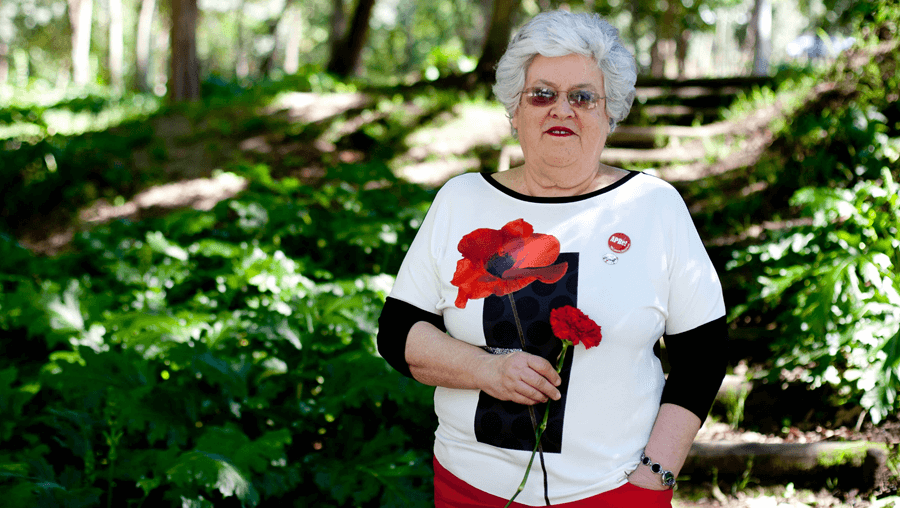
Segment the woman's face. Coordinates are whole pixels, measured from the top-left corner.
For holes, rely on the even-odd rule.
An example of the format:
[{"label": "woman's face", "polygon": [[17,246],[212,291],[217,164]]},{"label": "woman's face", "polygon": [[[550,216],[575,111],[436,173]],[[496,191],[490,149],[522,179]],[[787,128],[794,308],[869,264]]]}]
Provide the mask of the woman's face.
[{"label": "woman's face", "polygon": [[603,76],[593,58],[578,54],[571,54],[563,57],[552,57],[536,56],[526,73],[525,92],[536,87],[554,90],[559,94],[553,104],[548,106],[536,106],[531,103],[527,94],[523,92],[518,108],[511,121],[512,125],[518,132],[526,163],[536,163],[555,168],[582,167],[593,171],[598,167],[601,153],[609,133],[609,120],[606,110],[606,100],[601,98],[593,109],[585,109],[571,106],[564,92],[579,90],[593,91],[598,97],[605,97]]}]

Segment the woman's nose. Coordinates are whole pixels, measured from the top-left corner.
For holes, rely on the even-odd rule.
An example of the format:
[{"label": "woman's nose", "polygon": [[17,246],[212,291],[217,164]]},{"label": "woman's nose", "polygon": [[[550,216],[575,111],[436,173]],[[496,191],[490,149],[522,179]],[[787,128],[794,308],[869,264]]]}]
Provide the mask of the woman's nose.
[{"label": "woman's nose", "polygon": [[560,93],[560,95],[555,103],[551,107],[551,114],[557,117],[566,117],[574,115],[574,110],[568,100],[568,95],[564,93]]}]

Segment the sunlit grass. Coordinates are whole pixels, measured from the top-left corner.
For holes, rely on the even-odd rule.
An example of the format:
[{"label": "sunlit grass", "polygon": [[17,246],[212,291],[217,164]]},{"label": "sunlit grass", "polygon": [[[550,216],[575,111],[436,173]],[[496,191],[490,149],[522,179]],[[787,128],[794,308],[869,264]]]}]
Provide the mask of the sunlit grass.
[{"label": "sunlit grass", "polygon": [[154,114],[163,106],[163,99],[150,94],[133,94],[120,97],[115,97],[106,92],[86,92],[77,94],[63,90],[36,88],[16,89],[4,86],[0,91],[0,102],[7,108],[33,112],[38,120],[34,123],[25,121],[8,124],[0,123],[0,139],[37,139],[58,134],[68,136],[77,135],[87,132],[101,132],[130,121]]},{"label": "sunlit grass", "polygon": [[161,107],[160,99],[143,96],[136,96],[134,101],[113,105],[96,114],[84,112],[79,114],[64,110],[48,110],[44,115],[50,131],[65,135],[72,135],[90,131],[94,132],[103,131],[134,119],[153,114]]},{"label": "sunlit grass", "polygon": [[[787,78],[779,83],[777,90],[770,87],[754,87],[749,91],[742,91],[738,93],[735,99],[722,113],[723,119],[729,121],[739,121],[764,108],[778,105],[782,112],[782,116],[788,116],[804,104],[821,78],[821,75],[807,74],[803,74]],[[772,126],[780,129],[783,125]]]}]

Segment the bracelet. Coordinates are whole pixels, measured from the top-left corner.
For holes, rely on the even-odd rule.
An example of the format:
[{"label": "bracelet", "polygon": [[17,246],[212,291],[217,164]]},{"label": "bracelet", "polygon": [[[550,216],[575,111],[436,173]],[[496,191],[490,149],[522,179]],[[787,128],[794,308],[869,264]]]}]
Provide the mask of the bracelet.
[{"label": "bracelet", "polygon": [[670,488],[674,488],[676,481],[675,475],[670,471],[664,470],[660,464],[654,462],[642,452],[640,458],[640,462],[650,468],[651,472],[660,475],[663,486]]}]

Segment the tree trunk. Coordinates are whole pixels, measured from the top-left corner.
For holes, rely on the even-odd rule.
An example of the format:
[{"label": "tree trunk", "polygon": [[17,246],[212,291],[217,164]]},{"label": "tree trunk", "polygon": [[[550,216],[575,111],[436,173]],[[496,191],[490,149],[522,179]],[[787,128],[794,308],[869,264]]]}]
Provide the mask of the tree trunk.
[{"label": "tree trunk", "polygon": [[753,8],[747,25],[746,34],[740,48],[741,53],[749,55],[755,51],[757,34],[757,28],[759,17],[759,0],[755,0]]},{"label": "tree trunk", "polygon": [[[152,44],[151,54],[156,56],[151,60],[151,64],[148,83],[155,94],[160,95],[168,90],[167,82],[169,78],[170,66],[171,58],[167,56],[171,55],[171,34],[172,30],[171,21],[171,15],[166,16],[160,16],[158,24],[158,31],[152,35]],[[160,14],[164,11],[160,10],[156,14]]]},{"label": "tree trunk", "polygon": [[137,26],[136,43],[136,86],[139,91],[143,92],[147,92],[151,90],[152,86],[149,80],[151,47],[152,47],[152,26],[154,14],[156,10],[156,0],[142,0]]},{"label": "tree trunk", "polygon": [[109,26],[109,61],[110,83],[113,89],[118,92],[123,91],[124,71],[124,36],[123,19],[122,0],[108,0],[110,25]]},{"label": "tree trunk", "polygon": [[197,55],[196,38],[196,28],[198,15],[197,0],[171,0],[172,14],[171,41],[171,54],[169,84],[169,98],[174,101],[199,99],[200,95],[199,64]]},{"label": "tree trunk", "polygon": [[512,18],[520,6],[521,0],[494,0],[487,34],[480,59],[476,68],[475,73],[479,80],[486,82],[491,82],[497,64],[508,46],[512,30]]},{"label": "tree trunk", "polygon": [[754,54],[752,74],[755,76],[766,76],[769,72],[769,64],[772,46],[772,4],[771,0],[755,0],[754,12],[755,26],[753,26],[755,35]]},{"label": "tree trunk", "polygon": [[6,84],[8,80],[9,74],[8,47],[4,42],[0,42],[0,84]]},{"label": "tree trunk", "polygon": [[91,31],[93,0],[68,0],[69,14],[71,29],[72,55],[73,81],[76,86],[85,86],[90,80],[90,47]]},{"label": "tree trunk", "polygon": [[329,37],[330,58],[342,51],[342,44],[347,32],[347,20],[343,0],[333,0],[333,8],[331,20],[331,29]]},{"label": "tree trunk", "polygon": [[676,66],[676,41],[678,29],[676,22],[678,24],[680,1],[669,1],[662,17],[661,24],[658,23],[657,38],[662,40],[658,41],[658,48],[662,57],[663,76],[671,79],[676,77],[677,73]]},{"label": "tree trunk", "polygon": [[[8,54],[9,50],[8,46],[4,40],[0,40],[0,85],[6,84],[9,76],[9,67]],[[2,6],[2,1],[0,1],[0,6]]]},{"label": "tree trunk", "polygon": [[[483,41],[477,36],[484,36],[486,33],[485,27],[487,23],[485,21],[489,15],[491,6],[489,2],[482,2],[479,6],[478,12],[483,13],[481,20],[476,19],[470,22],[465,15],[465,11],[469,8],[468,3],[463,0],[453,0],[452,2],[455,18],[453,24],[456,30],[456,35],[463,44],[463,50],[465,54],[472,54],[479,50],[483,45]],[[414,40],[407,40],[407,55],[411,55],[415,42]],[[409,10],[411,18],[413,16],[416,4],[412,3],[413,8]],[[408,23],[407,28],[407,34],[412,34],[412,26]]]},{"label": "tree trunk", "polygon": [[677,37],[676,40],[676,49],[675,47],[677,63],[677,76],[680,80],[686,77],[686,64],[690,38],[691,38],[691,32],[687,29],[683,29]]},{"label": "tree trunk", "polygon": [[[414,54],[416,41],[413,35],[413,29],[417,5],[417,2],[411,2],[405,7],[401,8],[400,15],[400,24],[405,27],[404,61],[401,67],[400,71],[405,74],[414,70]],[[466,39],[460,38],[464,41]]]},{"label": "tree trunk", "polygon": [[272,48],[263,59],[260,68],[261,75],[271,75],[277,66],[276,62],[280,53],[284,51],[285,45],[280,39],[279,34],[285,31],[278,28],[287,22],[290,32],[299,31],[293,29],[292,20],[292,16],[288,14],[292,4],[291,1],[286,0],[283,5],[280,14],[276,17],[266,21],[267,34],[275,40]]},{"label": "tree trunk", "polygon": [[246,78],[249,74],[249,59],[245,42],[244,31],[245,31],[244,20],[244,15],[246,0],[240,0],[238,4],[236,15],[236,25],[237,27],[235,45],[235,75],[239,78]]},{"label": "tree trunk", "polygon": [[347,76],[355,72],[359,66],[362,52],[367,36],[371,14],[376,0],[359,0],[348,32],[340,44],[340,51],[333,52],[327,70],[339,76]]},{"label": "tree trunk", "polygon": [[664,77],[665,65],[665,61],[661,47],[662,40],[656,37],[651,45],[650,52],[650,75],[655,78],[660,78]]},{"label": "tree trunk", "polygon": [[300,14],[299,9],[295,8],[290,10],[288,15],[289,27],[285,44],[283,69],[286,74],[291,75],[296,73],[299,69],[300,49],[300,45],[302,38],[302,34],[298,27],[300,26]]}]

